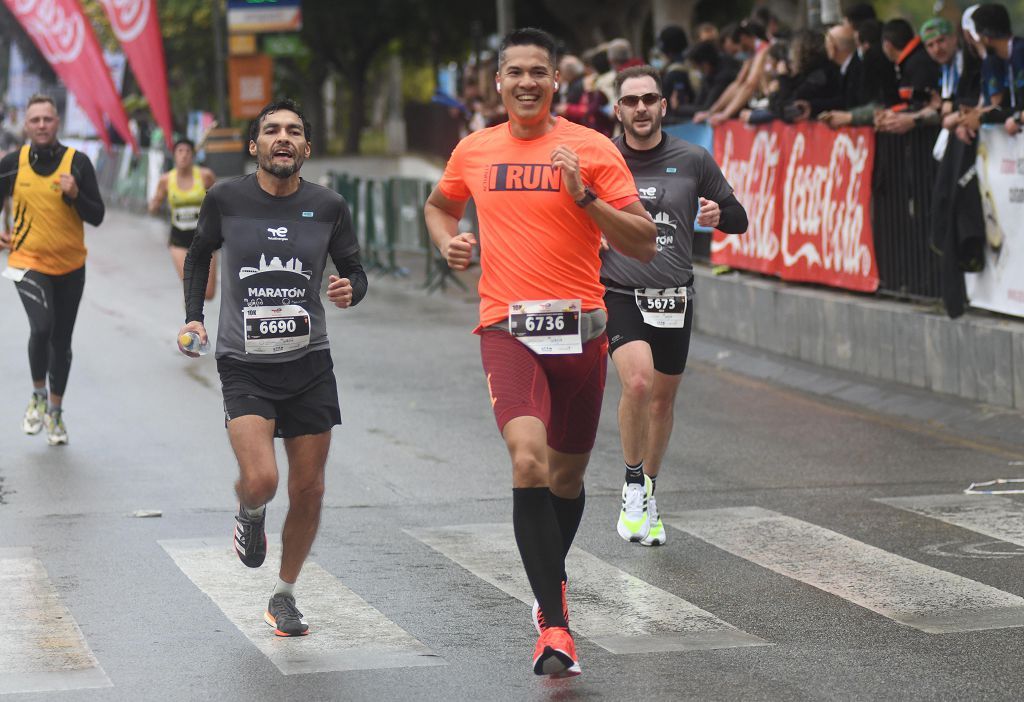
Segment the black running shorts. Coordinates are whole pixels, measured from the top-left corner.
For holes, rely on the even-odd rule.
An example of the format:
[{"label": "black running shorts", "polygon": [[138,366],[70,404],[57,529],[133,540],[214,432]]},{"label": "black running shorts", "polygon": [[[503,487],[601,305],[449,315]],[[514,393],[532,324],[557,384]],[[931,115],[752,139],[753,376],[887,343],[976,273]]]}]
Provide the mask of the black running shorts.
[{"label": "black running shorts", "polygon": [[341,417],[332,358],[328,349],[311,352],[298,359],[281,363],[250,363],[226,357],[217,358],[217,367],[221,379],[226,424],[233,419],[245,415],[256,415],[276,421],[275,436],[285,438],[322,433],[341,423]]},{"label": "black running shorts", "polygon": [[187,249],[190,247],[197,230],[182,230],[172,226],[169,237],[168,246]]},{"label": "black running shorts", "polygon": [[609,340],[609,351],[612,356],[620,346],[633,341],[644,341],[650,346],[655,370],[666,375],[679,375],[684,372],[688,356],[693,316],[694,300],[689,298],[685,315],[685,326],[681,328],[658,328],[645,323],[633,295],[608,290],[604,297],[608,311],[607,333]]}]

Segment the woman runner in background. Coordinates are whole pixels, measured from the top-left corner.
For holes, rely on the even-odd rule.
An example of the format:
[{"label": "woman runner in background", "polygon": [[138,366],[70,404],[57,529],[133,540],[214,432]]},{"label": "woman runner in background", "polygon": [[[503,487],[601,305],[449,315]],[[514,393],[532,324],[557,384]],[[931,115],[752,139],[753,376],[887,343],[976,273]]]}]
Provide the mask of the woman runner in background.
[{"label": "woman runner in background", "polygon": [[[155,194],[149,204],[149,212],[154,215],[167,199],[171,217],[171,231],[168,245],[179,279],[183,278],[183,266],[185,257],[196,231],[200,207],[207,191],[216,180],[216,175],[211,169],[194,165],[196,149],[193,142],[185,137],[176,141],[174,147],[174,168],[160,177]],[[205,299],[213,299],[216,288],[216,259],[214,255],[205,292]]]}]

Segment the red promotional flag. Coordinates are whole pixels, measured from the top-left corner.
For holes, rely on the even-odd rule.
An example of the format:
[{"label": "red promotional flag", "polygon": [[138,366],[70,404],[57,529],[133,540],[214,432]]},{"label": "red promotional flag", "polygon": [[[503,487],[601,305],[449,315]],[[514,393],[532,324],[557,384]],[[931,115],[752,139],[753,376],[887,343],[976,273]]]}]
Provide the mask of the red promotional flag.
[{"label": "red promotional flag", "polygon": [[123,139],[137,149],[137,145],[128,127],[128,120],[94,33],[75,0],[3,0],[24,28],[65,85],[77,98],[105,142],[109,143],[102,117],[106,116]]},{"label": "red promotional flag", "polygon": [[166,77],[166,62],[155,0],[100,0],[110,20],[114,34],[121,44],[129,63],[143,93],[147,99],[154,118],[163,131],[168,149],[172,146],[173,129]]}]

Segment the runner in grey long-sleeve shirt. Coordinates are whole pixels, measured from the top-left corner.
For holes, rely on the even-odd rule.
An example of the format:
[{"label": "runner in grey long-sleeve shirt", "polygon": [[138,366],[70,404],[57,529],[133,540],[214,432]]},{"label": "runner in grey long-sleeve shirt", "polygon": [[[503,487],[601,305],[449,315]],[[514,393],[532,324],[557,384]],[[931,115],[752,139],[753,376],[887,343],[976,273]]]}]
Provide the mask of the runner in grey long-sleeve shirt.
[{"label": "runner in grey long-sleeve shirt", "polygon": [[711,155],[704,149],[663,133],[660,125],[668,106],[659,92],[658,72],[648,66],[637,66],[618,73],[616,81],[618,99],[614,109],[625,130],[615,141],[635,178],[640,198],[658,226],[658,253],[651,263],[641,263],[610,249],[604,250],[601,276],[607,292],[609,350],[623,386],[618,413],[626,475],[617,530],[623,539],[648,545],[664,545],[666,537],[653,492],[673,426],[675,398],[687,360],[693,315],[693,276],[692,253],[694,222],[730,233],[743,233],[747,227],[747,215]]}]

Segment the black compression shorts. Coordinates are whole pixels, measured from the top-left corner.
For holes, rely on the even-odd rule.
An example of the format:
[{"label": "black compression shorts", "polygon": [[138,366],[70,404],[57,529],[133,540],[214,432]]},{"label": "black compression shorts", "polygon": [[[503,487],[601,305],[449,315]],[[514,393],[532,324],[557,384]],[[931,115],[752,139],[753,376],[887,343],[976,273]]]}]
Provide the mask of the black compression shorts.
[{"label": "black compression shorts", "polygon": [[658,328],[645,323],[634,296],[608,290],[604,297],[608,311],[607,333],[609,340],[609,349],[611,356],[620,346],[633,341],[644,341],[650,346],[656,371],[667,375],[679,375],[684,372],[688,356],[693,316],[694,300],[689,298],[685,315],[685,326],[681,328]]},{"label": "black compression shorts", "polygon": [[255,415],[276,421],[275,436],[285,438],[322,433],[341,423],[337,389],[330,350],[312,351],[301,358],[281,363],[254,363],[223,357],[217,359],[218,372],[221,378],[226,423],[235,418],[246,415]]},{"label": "black compression shorts", "polygon": [[169,237],[168,246],[182,248],[189,248],[196,233],[196,230],[182,230],[172,226]]}]

